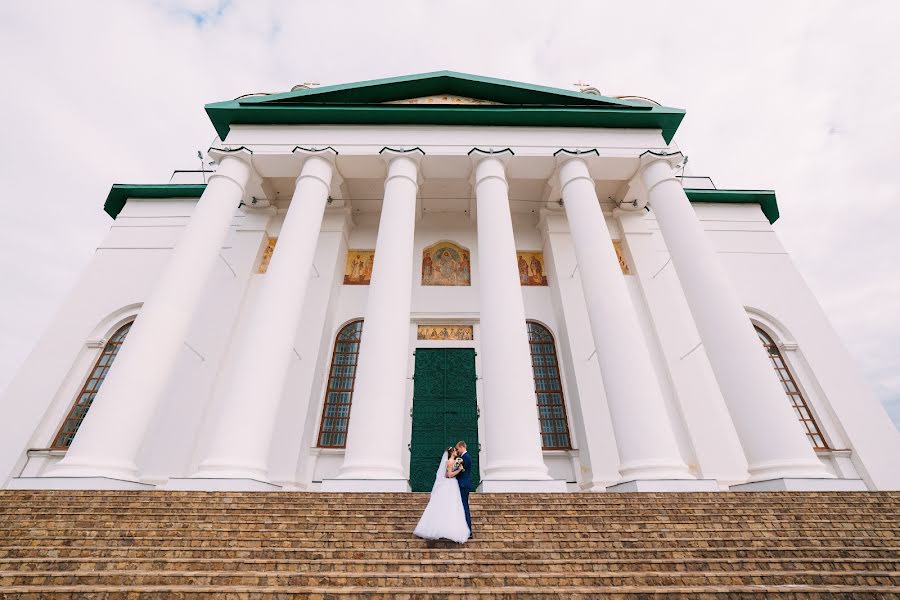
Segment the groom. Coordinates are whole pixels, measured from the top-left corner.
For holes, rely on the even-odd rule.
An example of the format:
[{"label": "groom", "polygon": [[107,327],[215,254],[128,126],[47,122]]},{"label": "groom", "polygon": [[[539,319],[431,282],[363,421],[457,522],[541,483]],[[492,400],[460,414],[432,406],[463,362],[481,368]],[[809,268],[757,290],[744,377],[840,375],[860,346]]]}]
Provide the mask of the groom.
[{"label": "groom", "polygon": [[471,535],[472,531],[472,527],[468,501],[469,494],[471,491],[471,458],[467,453],[466,441],[459,441],[456,445],[457,452],[462,461],[463,471],[456,476],[459,487],[466,520]]}]

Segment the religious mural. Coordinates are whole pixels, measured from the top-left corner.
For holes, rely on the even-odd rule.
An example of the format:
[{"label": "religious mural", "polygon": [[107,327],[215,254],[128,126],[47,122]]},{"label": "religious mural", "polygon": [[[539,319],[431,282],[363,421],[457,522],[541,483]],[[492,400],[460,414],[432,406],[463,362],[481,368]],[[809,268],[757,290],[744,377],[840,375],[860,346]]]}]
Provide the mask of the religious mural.
[{"label": "religious mural", "polygon": [[627,262],[625,258],[622,246],[622,242],[619,240],[613,240],[613,244],[619,264],[623,274],[630,274],[630,270]]},{"label": "religious mural", "polygon": [[517,252],[517,258],[520,281],[521,285],[526,286],[547,286],[548,283],[544,268],[544,260],[542,252],[529,252]]},{"label": "religious mural", "polygon": [[274,251],[274,248],[277,242],[277,238],[267,238],[267,242],[258,268],[258,273],[262,274],[266,273],[272,256]]},{"label": "religious mural", "polygon": [[375,254],[373,250],[351,250],[348,251],[344,280],[344,285],[369,285],[370,283]]},{"label": "religious mural", "polygon": [[417,340],[473,340],[473,326],[469,325],[417,325]]},{"label": "religious mural", "polygon": [[469,251],[449,241],[442,241],[424,249],[422,264],[422,286],[469,286],[471,282],[471,268]]}]

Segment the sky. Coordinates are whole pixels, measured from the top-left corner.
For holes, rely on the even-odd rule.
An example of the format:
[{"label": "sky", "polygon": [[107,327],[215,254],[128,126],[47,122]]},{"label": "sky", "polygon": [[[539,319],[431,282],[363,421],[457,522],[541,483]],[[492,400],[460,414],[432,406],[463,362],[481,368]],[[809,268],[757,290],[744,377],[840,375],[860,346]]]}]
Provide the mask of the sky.
[{"label": "sky", "polygon": [[718,187],[776,189],[781,215],[774,228],[896,424],[900,424],[900,156],[894,149],[900,118],[900,55],[895,44],[900,2],[762,1],[748,3],[684,1],[403,1],[134,0],[110,2],[6,0],[0,4],[0,109],[3,137],[0,149],[3,212],[0,237],[0,389],[4,389],[64,300],[112,222],[101,208],[112,183],[165,183],[173,170],[198,168],[197,151],[207,149],[216,135],[203,110],[204,104],[254,92],[286,92],[296,83],[315,81],[324,85],[447,69],[574,90],[573,82],[586,81],[606,95],[642,95],[688,111],[675,140],[690,160],[688,174],[712,176]]}]

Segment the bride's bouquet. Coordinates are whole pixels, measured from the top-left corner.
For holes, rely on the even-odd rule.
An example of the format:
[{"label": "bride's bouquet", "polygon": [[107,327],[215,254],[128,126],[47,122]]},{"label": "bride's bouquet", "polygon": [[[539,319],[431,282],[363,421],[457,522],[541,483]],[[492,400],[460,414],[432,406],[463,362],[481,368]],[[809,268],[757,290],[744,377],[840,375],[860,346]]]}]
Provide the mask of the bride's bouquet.
[{"label": "bride's bouquet", "polygon": [[462,458],[456,458],[454,462],[454,466],[453,470],[460,470],[464,471],[465,470],[463,466],[462,465],[463,463]]}]

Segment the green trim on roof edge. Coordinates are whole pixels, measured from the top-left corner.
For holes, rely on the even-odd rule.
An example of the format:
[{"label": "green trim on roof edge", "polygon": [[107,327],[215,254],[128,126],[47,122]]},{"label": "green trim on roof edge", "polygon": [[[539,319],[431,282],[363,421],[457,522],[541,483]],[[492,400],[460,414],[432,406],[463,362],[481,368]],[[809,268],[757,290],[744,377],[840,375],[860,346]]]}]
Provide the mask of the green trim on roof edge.
[{"label": "green trim on roof edge", "polygon": [[773,190],[734,190],[712,189],[684,189],[685,193],[691,202],[704,203],[723,203],[758,204],[770,223],[777,221],[780,215],[775,194]]},{"label": "green trim on roof edge", "polygon": [[104,209],[113,219],[117,218],[128,198],[199,198],[206,188],[206,184],[113,184],[104,205]]},{"label": "green trim on roof edge", "polygon": [[[225,139],[233,124],[447,125],[571,127],[643,128],[661,130],[666,143],[670,142],[685,115],[685,110],[548,87],[446,71],[428,73],[316,88],[207,104],[205,109],[220,138]],[[392,101],[439,94],[457,95],[501,103],[494,105],[385,104]]]}]

